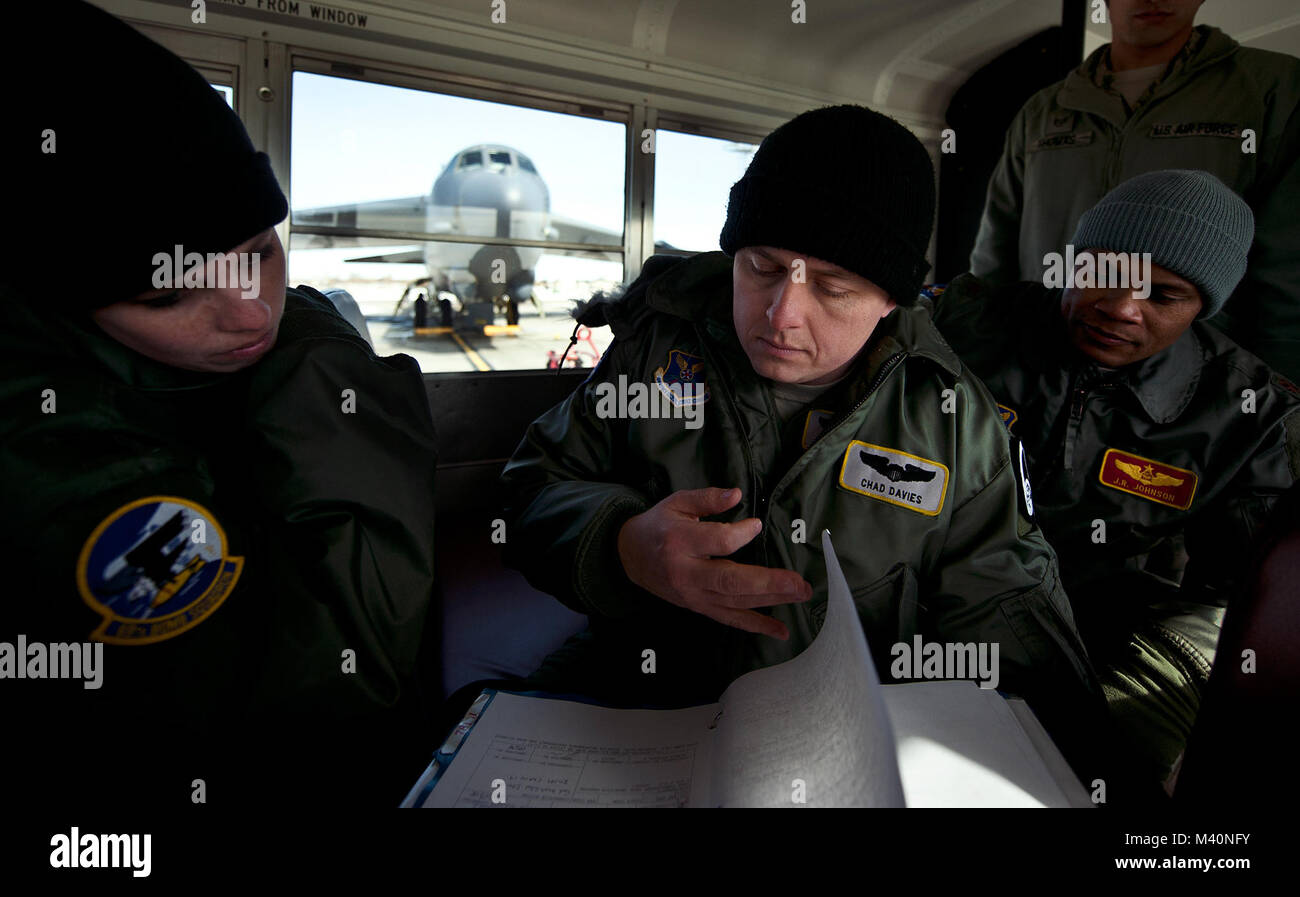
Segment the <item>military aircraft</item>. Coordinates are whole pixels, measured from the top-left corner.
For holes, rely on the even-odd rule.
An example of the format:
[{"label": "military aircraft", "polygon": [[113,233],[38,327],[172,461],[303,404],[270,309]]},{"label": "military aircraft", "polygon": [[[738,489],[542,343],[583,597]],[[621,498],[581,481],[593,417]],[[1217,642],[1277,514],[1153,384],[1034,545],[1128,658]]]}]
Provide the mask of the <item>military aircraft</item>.
[{"label": "military aircraft", "polygon": [[348,262],[423,263],[428,274],[410,283],[399,300],[395,316],[411,305],[421,326],[426,297],[440,305],[441,325],[480,331],[493,322],[495,314],[504,313],[508,325],[518,324],[519,303],[529,301],[542,311],[533,294],[534,269],[543,252],[621,261],[622,234],[552,213],[548,187],[531,160],[519,150],[501,144],[477,144],[457,151],[438,176],[429,195],[296,210],[292,214],[295,233],[311,233],[310,249],[361,244],[360,237],[349,236],[345,231],[384,232],[386,237],[420,239],[420,244],[377,255],[353,258]]}]

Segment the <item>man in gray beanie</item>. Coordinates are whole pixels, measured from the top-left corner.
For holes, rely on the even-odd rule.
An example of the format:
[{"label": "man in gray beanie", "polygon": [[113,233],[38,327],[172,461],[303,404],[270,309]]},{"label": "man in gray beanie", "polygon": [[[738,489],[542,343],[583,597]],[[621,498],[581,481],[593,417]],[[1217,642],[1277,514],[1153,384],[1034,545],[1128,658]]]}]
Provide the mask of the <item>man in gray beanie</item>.
[{"label": "man in gray beanie", "polygon": [[1220,310],[1245,273],[1254,228],[1251,210],[1241,198],[1207,172],[1179,170],[1141,174],[1116,187],[1081,217],[1065,258],[1073,258],[1063,289],[1028,282],[995,288],[966,274],[938,293],[935,322],[969,368],[982,378],[997,400],[1009,432],[1022,441],[1033,468],[1035,515],[1055,550],[1089,653],[1098,665],[1116,733],[1138,782],[1170,784],[1214,658],[1223,608],[1244,576],[1252,535],[1300,470],[1300,390],[1204,321]]},{"label": "man in gray beanie", "polygon": [[[960,365],[916,303],[934,210],[934,172],[921,143],[896,121],[860,106],[840,106],[806,112],[769,134],[731,195],[719,251],[682,259],[654,257],[621,298],[588,306],[580,321],[610,324],[616,339],[587,382],[531,426],[503,473],[509,531],[506,558],[536,586],[590,617],[592,627],[551,658],[529,686],[640,706],[712,702],[737,675],[788,659],[809,645],[824,619],[828,589],[817,533],[830,528],[883,680],[893,682],[891,647],[911,640],[996,646],[1002,688],[1026,695],[1053,734],[1102,705],[1048,546],[1022,509],[1022,486],[990,396]],[[643,674],[646,649],[656,652],[656,675]]]}]

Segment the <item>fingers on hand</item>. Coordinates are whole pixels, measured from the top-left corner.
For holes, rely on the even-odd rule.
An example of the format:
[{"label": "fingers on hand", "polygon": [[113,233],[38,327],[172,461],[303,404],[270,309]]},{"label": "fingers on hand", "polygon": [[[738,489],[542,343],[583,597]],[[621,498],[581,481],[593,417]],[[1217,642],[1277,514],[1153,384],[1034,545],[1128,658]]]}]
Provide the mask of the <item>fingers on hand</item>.
[{"label": "fingers on hand", "polygon": [[741,564],[724,560],[711,560],[700,564],[699,588],[731,597],[732,606],[766,606],[749,599],[769,598],[776,595],[781,599],[767,604],[807,601],[811,596],[811,586],[793,571]]},{"label": "fingers on hand", "polygon": [[741,491],[737,488],[724,489],[715,487],[708,487],[700,489],[677,491],[664,500],[676,510],[696,517],[717,514],[734,506],[741,498]]},{"label": "fingers on hand", "polygon": [[761,532],[762,524],[757,518],[748,518],[734,523],[698,522],[691,524],[686,537],[689,541],[690,554],[699,557],[724,557],[732,554],[751,541]]},{"label": "fingers on hand", "polygon": [[746,631],[769,636],[782,640],[788,640],[789,634],[787,627],[779,621],[769,616],[752,611],[736,610],[720,607],[715,607],[705,615],[725,625]]}]

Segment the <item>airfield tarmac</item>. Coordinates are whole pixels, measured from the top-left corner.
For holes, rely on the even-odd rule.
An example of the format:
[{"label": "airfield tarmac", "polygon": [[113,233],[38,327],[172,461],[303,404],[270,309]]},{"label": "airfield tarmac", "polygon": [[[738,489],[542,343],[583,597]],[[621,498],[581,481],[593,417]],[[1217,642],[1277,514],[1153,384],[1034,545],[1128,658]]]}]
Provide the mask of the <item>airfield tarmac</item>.
[{"label": "airfield tarmac", "polygon": [[[547,370],[548,352],[563,354],[576,324],[569,314],[574,298],[588,298],[590,292],[568,298],[538,290],[540,310],[530,302],[521,306],[517,331],[486,336],[468,333],[422,335],[415,333],[413,315],[408,307],[399,317],[392,316],[400,290],[394,294],[391,284],[377,285],[372,289],[358,283],[339,284],[353,295],[366,318],[371,339],[378,355],[402,353],[415,357],[424,373],[471,372],[490,370]],[[569,359],[579,358],[582,367],[592,367],[613,339],[607,326],[590,331],[590,342],[580,340],[569,352]],[[501,331],[505,331],[505,317],[498,314],[496,323]],[[430,324],[438,324],[436,309],[431,309]]]}]

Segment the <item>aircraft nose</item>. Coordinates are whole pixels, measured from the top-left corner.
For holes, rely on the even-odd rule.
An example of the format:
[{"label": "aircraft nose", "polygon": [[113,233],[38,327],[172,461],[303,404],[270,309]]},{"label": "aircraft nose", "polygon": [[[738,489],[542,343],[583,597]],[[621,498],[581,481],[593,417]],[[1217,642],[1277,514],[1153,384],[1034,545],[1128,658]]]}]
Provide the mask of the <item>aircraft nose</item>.
[{"label": "aircraft nose", "polygon": [[[488,209],[496,211],[495,237],[506,238],[513,236],[535,239],[540,237],[530,233],[512,233],[513,212],[545,213],[548,209],[548,200],[544,187],[535,179],[523,176],[518,172],[508,168],[503,171],[480,171],[464,175],[456,186],[455,204],[463,209]],[[521,221],[517,220],[513,229],[519,232]],[[534,216],[523,216],[524,221]]]}]

